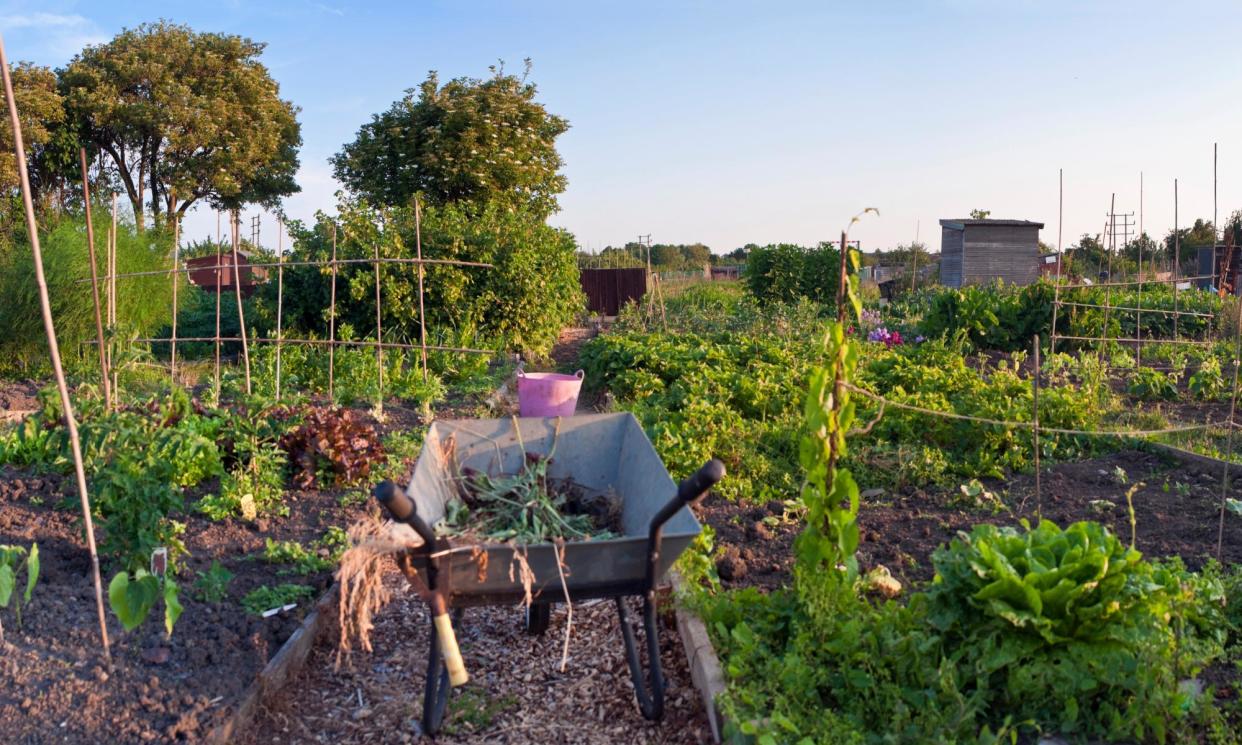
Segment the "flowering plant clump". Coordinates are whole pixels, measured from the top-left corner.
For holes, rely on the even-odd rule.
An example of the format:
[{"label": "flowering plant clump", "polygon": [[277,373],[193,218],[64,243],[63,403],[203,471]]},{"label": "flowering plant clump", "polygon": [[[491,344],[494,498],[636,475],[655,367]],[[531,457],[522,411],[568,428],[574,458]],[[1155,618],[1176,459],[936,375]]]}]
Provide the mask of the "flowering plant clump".
[{"label": "flowering plant clump", "polygon": [[899,331],[894,330],[890,331],[884,327],[878,327],[869,332],[867,339],[872,342],[882,342],[888,347],[898,346],[903,344],[903,339]]}]

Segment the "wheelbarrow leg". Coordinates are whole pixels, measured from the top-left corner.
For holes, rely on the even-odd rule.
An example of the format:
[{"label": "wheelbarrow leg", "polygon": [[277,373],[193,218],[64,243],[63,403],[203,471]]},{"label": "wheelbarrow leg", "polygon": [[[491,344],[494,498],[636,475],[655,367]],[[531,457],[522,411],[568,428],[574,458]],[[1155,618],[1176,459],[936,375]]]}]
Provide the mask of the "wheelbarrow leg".
[{"label": "wheelbarrow leg", "polygon": [[[449,683],[449,674],[441,654],[438,636],[434,623],[432,623],[429,639],[429,649],[422,721],[423,732],[429,736],[433,736],[441,729],[451,687]],[[463,611],[462,607],[453,610],[453,621],[455,627],[459,624]]]},{"label": "wheelbarrow leg", "polygon": [[643,616],[648,655],[649,679],[649,686],[644,680],[641,660],[629,622],[624,597],[617,597],[616,602],[627,661],[639,708],[646,719],[655,721],[662,718],[664,702],[665,684],[660,657],[659,641],[654,593],[649,593],[644,598]]},{"label": "wheelbarrow leg", "polygon": [[552,607],[552,602],[532,602],[525,610],[525,627],[528,634],[535,635],[541,635],[545,633],[549,627]]}]

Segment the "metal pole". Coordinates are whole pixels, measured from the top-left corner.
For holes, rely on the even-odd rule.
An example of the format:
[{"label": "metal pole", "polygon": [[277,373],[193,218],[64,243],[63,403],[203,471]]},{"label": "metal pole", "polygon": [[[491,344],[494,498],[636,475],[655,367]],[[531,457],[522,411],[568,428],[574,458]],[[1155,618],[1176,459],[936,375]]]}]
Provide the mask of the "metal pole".
[{"label": "metal pole", "polygon": [[106,410],[112,410],[111,389],[105,347],[101,306],[99,294],[97,260],[94,235],[87,161],[85,147],[79,149],[82,177],[84,203],[91,274],[91,282],[97,334],[99,360],[101,373],[102,389]]},{"label": "metal pole", "polygon": [[422,370],[425,385],[429,381],[426,336],[424,297],[424,266],[422,262],[421,237],[421,208],[419,200],[416,195],[414,202],[416,241],[416,255],[419,260],[418,270],[419,321]]},{"label": "metal pole", "polygon": [[283,240],[283,220],[278,219],[277,227],[278,247],[278,298],[277,305],[276,338],[275,385],[275,397],[278,402],[281,398],[281,364],[282,360],[281,353],[283,333],[282,319],[283,311],[283,272],[284,256],[282,238]]},{"label": "metal pole", "polygon": [[252,394],[250,362],[248,352],[247,332],[240,285],[239,254],[240,229],[238,211],[233,209],[232,216],[232,257],[235,295],[237,305],[240,337],[242,342],[242,347],[246,392],[248,396]]},{"label": "metal pole", "polygon": [[13,89],[9,65],[2,38],[0,41],[0,72],[12,130],[17,168],[40,302],[42,319],[63,412],[64,422],[69,433],[77,486],[79,492],[88,549],[90,555],[98,618],[105,657],[110,664],[111,660],[103,598],[102,584],[94,534],[92,517],[78,431],[59,350],[46,280],[25,155],[25,149]]},{"label": "metal pole", "polygon": [[215,332],[214,355],[214,386],[216,402],[219,404],[221,389],[221,289],[222,276],[221,272],[222,256],[221,213],[217,209],[217,229],[215,275],[216,302],[215,307]]},{"label": "metal pole", "polygon": [[332,235],[331,278],[329,355],[329,400],[335,403],[334,392],[334,364],[336,312],[337,252],[337,231],[335,222],[331,223]]}]

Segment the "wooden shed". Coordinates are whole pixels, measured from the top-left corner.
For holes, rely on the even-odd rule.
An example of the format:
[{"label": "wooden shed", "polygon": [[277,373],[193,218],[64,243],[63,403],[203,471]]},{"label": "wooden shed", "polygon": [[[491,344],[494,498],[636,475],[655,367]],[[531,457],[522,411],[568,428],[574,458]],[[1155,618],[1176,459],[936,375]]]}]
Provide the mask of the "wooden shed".
[{"label": "wooden shed", "polygon": [[[217,290],[217,255],[209,255],[187,260],[185,264],[189,270],[189,282],[213,294]],[[263,267],[250,267],[251,263],[262,263],[255,261],[256,257],[247,252],[239,251],[237,271],[242,296],[248,297],[252,295],[257,285],[266,281],[269,272]],[[231,251],[224,251],[219,258],[219,284],[222,292],[233,292],[234,270]]]},{"label": "wooden shed", "polygon": [[941,284],[955,288],[970,284],[984,284],[999,279],[1011,284],[1024,285],[1034,283],[1039,277],[1039,232],[1044,223],[1022,220],[996,219],[943,219],[940,271]]}]

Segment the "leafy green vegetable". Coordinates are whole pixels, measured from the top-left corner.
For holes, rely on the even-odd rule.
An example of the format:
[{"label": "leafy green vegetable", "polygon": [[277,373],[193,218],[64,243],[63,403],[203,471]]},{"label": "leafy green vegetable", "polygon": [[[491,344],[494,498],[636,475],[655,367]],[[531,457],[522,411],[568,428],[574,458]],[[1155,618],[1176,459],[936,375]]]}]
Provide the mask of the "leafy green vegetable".
[{"label": "leafy green vegetable", "polygon": [[260,616],[266,611],[295,603],[314,596],[315,592],[313,587],[305,585],[285,583],[274,587],[262,586],[248,593],[242,600],[242,605],[245,610],[253,615]]}]

